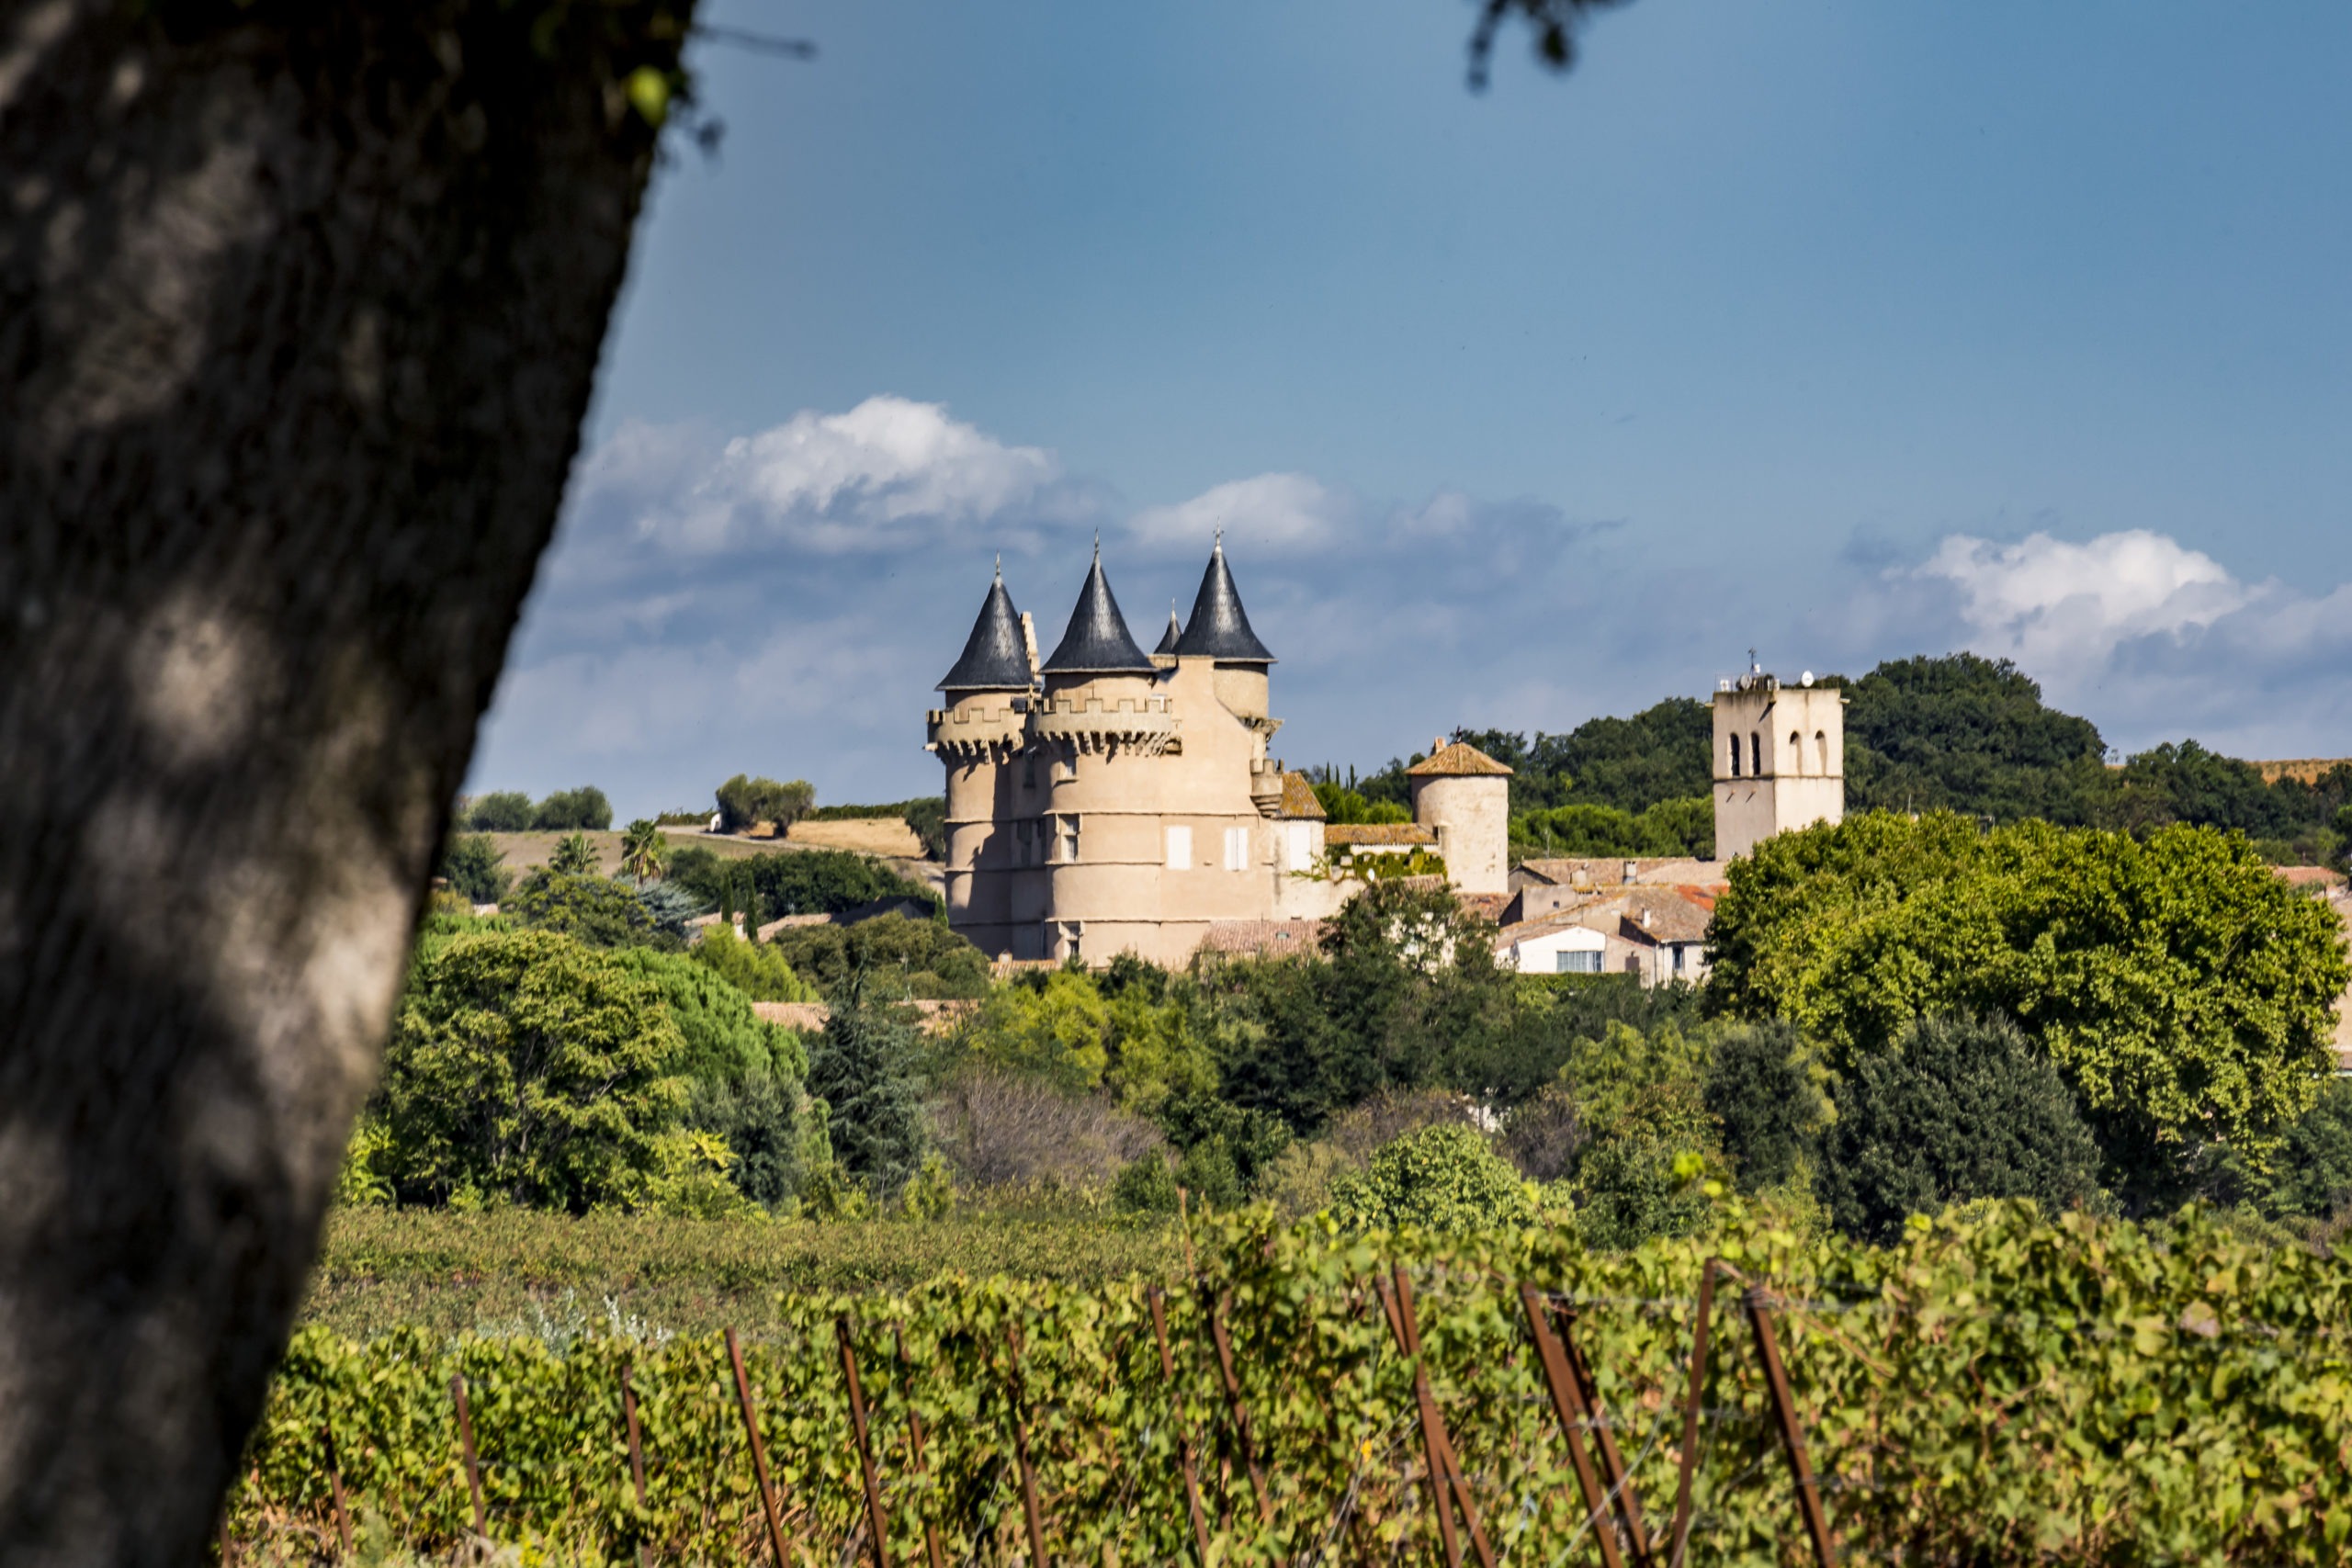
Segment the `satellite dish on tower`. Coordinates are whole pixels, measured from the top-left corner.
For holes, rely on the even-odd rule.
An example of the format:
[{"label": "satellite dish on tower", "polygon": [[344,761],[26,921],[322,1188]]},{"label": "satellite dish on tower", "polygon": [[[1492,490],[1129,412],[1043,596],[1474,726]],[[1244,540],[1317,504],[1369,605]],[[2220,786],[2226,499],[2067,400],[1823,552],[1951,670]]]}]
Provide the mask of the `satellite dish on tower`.
[{"label": "satellite dish on tower", "polygon": [[1801,685],[1809,688],[1815,683],[1815,677],[1813,671],[1807,670],[1801,674]]}]

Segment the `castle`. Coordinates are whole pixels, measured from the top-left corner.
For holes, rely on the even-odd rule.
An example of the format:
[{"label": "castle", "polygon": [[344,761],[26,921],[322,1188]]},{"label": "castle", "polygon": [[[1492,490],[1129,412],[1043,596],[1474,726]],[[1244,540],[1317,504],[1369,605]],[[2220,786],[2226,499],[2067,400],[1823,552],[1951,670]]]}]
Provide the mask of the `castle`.
[{"label": "castle", "polygon": [[1276,660],[1251,628],[1218,538],[1188,619],[1175,616],[1149,655],[1132,637],[1103,570],[1099,545],[1061,641],[1041,663],[1031,617],[1017,611],[998,570],[961,656],[937,686],[947,705],[927,713],[927,747],[945,764],[947,912],[951,926],[993,957],[1099,963],[1126,950],[1160,964],[1180,964],[1204,945],[1273,946],[1304,941],[1363,883],[1333,868],[1335,859],[1424,850],[1442,861],[1457,891],[1500,896],[1507,890],[1508,769],[1464,744],[1439,746],[1409,773],[1414,821],[1353,829],[1330,825],[1306,781],[1271,756],[1270,671]]}]

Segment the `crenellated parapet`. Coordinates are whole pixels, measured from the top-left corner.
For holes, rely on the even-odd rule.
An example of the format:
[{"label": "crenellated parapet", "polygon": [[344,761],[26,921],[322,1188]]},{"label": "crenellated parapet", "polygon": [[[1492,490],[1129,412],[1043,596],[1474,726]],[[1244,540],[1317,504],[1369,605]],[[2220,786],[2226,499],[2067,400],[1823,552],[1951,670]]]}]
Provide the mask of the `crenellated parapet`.
[{"label": "crenellated parapet", "polygon": [[955,708],[928,710],[926,748],[949,762],[1004,762],[1027,745],[1027,715],[1010,706],[987,708],[963,705]]},{"label": "crenellated parapet", "polygon": [[1083,755],[1122,749],[1146,755],[1159,755],[1181,751],[1181,721],[1167,697],[1127,697],[1048,696],[1035,703],[1032,715],[1032,732],[1038,740],[1069,748]]}]

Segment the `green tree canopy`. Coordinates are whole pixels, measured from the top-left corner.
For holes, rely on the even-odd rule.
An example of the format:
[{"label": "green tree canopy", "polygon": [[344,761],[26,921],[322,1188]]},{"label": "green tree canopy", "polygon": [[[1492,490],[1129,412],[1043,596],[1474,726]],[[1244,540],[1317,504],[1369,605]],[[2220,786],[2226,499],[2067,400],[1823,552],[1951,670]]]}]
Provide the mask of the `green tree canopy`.
[{"label": "green tree canopy", "polygon": [[815,791],[808,782],[799,780],[785,783],[764,777],[754,779],[739,773],[716,790],[721,829],[737,834],[763,822],[787,829],[814,805]]},{"label": "green tree canopy", "polygon": [[888,1198],[916,1172],[926,1145],[919,1040],[907,1010],[881,998],[860,970],[834,996],[831,1015],[810,1054],[808,1090],[826,1104],[831,1150],[842,1169],[876,1196]]},{"label": "green tree canopy", "polygon": [[593,874],[568,874],[549,869],[534,872],[523,881],[511,900],[511,911],[524,925],[573,937],[587,945],[603,948],[673,944],[676,942],[659,930],[645,903],[630,889],[608,878]]},{"label": "green tree canopy", "polygon": [[2100,1153],[2056,1066],[2007,1020],[1945,1016],[1917,1020],[1905,1029],[1893,1050],[1863,1058],[1841,1089],[1838,1120],[1830,1133],[1821,1183],[1824,1201],[1840,1228],[1873,1240],[1893,1240],[1912,1213],[1934,1214],[1951,1202],[1995,1198],[2031,1198],[2053,1212],[2095,1197]]},{"label": "green tree canopy", "polygon": [[534,809],[531,829],[545,831],[585,830],[603,831],[610,829],[614,811],[603,790],[592,785],[583,785],[574,789],[553,792],[540,801]]},{"label": "green tree canopy", "polygon": [[1875,812],[1770,838],[1732,866],[1709,936],[1717,1005],[1749,1020],[1786,1019],[1826,1044],[1840,1072],[1889,1047],[1915,1017],[1965,1011],[2013,1018],[2068,1079],[2120,1179],[2138,1201],[2177,1190],[2184,1152],[2207,1142],[2262,1144],[2303,1112],[2333,1064],[2334,1008],[2347,981],[2341,930],[2333,911],[2282,883],[2242,836],[2175,826],[2140,841],[2128,834],[2026,822],[1987,830],[1951,812],[1918,819]]},{"label": "green tree canopy", "polygon": [[1887,660],[1847,686],[1846,768],[1849,810],[1923,811],[1947,809],[2007,823],[2035,816],[2071,826],[2086,824],[2103,773],[2104,744],[2095,725],[2045,705],[2038,684],[2010,662],[1965,653]]},{"label": "green tree canopy", "polygon": [[673,851],[668,879],[688,889],[708,905],[752,913],[761,923],[788,915],[841,913],[881,899],[902,897],[936,905],[939,897],[927,886],[899,875],[876,858],[854,852],[831,850],[783,851],[725,858],[707,847],[690,844]]},{"label": "green tree canopy", "polygon": [[1332,1185],[1331,1213],[1342,1225],[1354,1229],[1393,1229],[1408,1225],[1440,1231],[1479,1231],[1536,1223],[1539,1210],[1528,1186],[1477,1133],[1461,1125],[1433,1125],[1405,1134],[1376,1151],[1363,1169],[1342,1174]]},{"label": "green tree canopy", "polygon": [[685,1045],[660,989],[620,960],[551,931],[488,931],[454,937],[418,962],[396,1023],[375,1109],[390,1135],[382,1159],[404,1201],[446,1201],[461,1189],[578,1213],[596,1204],[631,1201],[662,1168],[661,1135],[674,1124],[685,1100],[684,1082],[675,1071]]},{"label": "green tree canopy", "polygon": [[491,792],[470,800],[466,816],[467,826],[477,832],[517,832],[530,829],[536,812],[531,797],[520,792]]},{"label": "green tree canopy", "polygon": [[797,974],[783,950],[774,945],[746,942],[738,938],[731,924],[721,920],[708,927],[689,951],[692,959],[723,978],[752,1001],[812,1002],[821,1000],[821,994]]},{"label": "green tree canopy", "polygon": [[910,998],[966,998],[981,997],[989,988],[989,964],[985,956],[966,939],[939,921],[888,914],[844,926],[828,924],[784,928],[775,932],[771,947],[785,957],[796,973],[829,998],[842,991],[854,973],[871,971],[877,987]]},{"label": "green tree canopy", "polygon": [[629,947],[614,953],[616,962],[657,987],[684,1043],[675,1068],[695,1081],[735,1083],[769,1074],[797,1085],[807,1075],[806,1054],[796,1032],[761,1020],[753,1011],[751,998],[715,968],[685,953]]}]

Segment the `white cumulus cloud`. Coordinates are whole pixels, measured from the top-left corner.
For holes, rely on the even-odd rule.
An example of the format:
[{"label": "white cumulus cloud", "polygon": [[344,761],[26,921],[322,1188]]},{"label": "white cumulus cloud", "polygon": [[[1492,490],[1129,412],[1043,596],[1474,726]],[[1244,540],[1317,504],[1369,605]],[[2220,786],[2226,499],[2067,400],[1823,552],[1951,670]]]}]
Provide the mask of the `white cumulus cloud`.
[{"label": "white cumulus cloud", "polygon": [[2144,530],[2130,530],[2073,543],[2039,532],[2010,545],[1966,536],[1949,536],[1913,575],[1947,583],[1957,592],[1959,614],[1984,652],[2000,651],[2026,667],[2058,671],[2105,660],[2124,642],[2156,636],[2180,637],[2204,629],[2247,604],[2254,594],[2216,560],[2167,536]]},{"label": "white cumulus cloud", "polygon": [[1129,527],[1139,541],[1158,549],[1184,550],[1205,546],[1220,527],[1234,543],[1274,553],[1323,547],[1338,540],[1353,508],[1349,501],[1306,474],[1270,473],[1220,484],[1181,504],[1146,509],[1132,518]]}]

